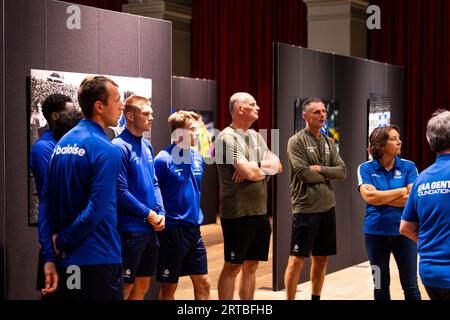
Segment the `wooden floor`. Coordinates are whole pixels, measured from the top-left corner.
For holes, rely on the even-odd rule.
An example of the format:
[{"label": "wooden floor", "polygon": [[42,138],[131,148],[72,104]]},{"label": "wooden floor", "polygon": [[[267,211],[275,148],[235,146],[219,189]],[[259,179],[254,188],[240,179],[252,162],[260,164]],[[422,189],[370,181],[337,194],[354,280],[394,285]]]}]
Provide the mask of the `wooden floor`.
[{"label": "wooden floor", "polygon": [[[327,300],[373,300],[372,286],[373,287],[368,261],[358,265],[327,275],[322,293],[322,299]],[[208,265],[211,282],[211,299],[218,299],[217,288],[217,283],[223,264],[223,240],[221,227],[219,223],[202,226],[201,228],[202,236],[206,246],[208,257]],[[285,290],[276,292],[272,290],[272,245],[269,252],[269,261],[260,263],[256,276],[256,284],[255,299],[260,300],[281,300],[285,299]],[[174,297],[178,300],[190,300],[194,299],[193,289],[189,276],[180,278],[178,289]],[[397,268],[393,259],[391,259],[391,297],[395,300],[403,300],[403,295],[399,280]],[[311,291],[311,285],[309,281],[298,286],[297,299],[310,299]],[[422,284],[420,282],[420,289],[423,299],[429,299]],[[239,297],[236,290],[234,297],[236,300]]]}]

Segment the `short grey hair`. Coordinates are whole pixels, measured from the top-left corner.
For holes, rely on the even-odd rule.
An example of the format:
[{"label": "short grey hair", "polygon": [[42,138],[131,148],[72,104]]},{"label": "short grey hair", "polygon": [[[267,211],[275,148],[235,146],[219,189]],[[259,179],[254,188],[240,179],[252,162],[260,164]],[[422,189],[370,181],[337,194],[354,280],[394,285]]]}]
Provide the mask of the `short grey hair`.
[{"label": "short grey hair", "polygon": [[249,99],[250,94],[249,94],[245,92],[236,92],[230,97],[229,106],[230,113],[233,114],[236,104],[238,104],[238,103]]},{"label": "short grey hair", "polygon": [[439,153],[446,150],[450,150],[450,111],[443,109],[437,109],[433,114],[432,118],[428,121],[427,128],[426,137],[429,144],[431,148],[435,153]]},{"label": "short grey hair", "polygon": [[315,97],[313,97],[304,101],[302,105],[302,110],[303,112],[307,112],[309,108],[309,106],[313,103],[321,103],[325,105],[323,101],[319,98]]}]

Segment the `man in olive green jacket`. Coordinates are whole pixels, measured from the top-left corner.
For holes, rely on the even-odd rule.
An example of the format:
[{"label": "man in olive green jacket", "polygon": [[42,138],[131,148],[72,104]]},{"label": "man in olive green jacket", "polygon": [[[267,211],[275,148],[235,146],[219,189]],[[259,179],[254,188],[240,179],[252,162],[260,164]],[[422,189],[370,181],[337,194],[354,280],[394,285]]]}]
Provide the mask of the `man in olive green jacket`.
[{"label": "man in olive green jacket", "polygon": [[306,128],[292,136],[288,143],[288,153],[290,173],[291,199],[293,215],[290,256],[285,274],[285,283],[288,300],[294,300],[301,269],[304,264],[305,258],[311,256],[311,264],[312,300],[319,300],[325,277],[328,257],[336,254],[336,228],[334,208],[336,204],[334,193],[331,184],[331,180],[343,180],[346,176],[346,167],[338,152],[334,141],[319,131],[324,126],[327,114],[323,101],[317,98],[312,98],[304,101],[302,116],[306,123]]}]

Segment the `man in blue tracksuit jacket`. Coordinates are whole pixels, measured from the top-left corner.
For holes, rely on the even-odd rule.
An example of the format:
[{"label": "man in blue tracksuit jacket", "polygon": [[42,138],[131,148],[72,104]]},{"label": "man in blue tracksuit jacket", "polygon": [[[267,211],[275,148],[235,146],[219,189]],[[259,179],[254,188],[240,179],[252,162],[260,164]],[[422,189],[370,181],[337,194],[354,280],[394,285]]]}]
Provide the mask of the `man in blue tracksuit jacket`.
[{"label": "man in blue tracksuit jacket", "polygon": [[[49,163],[48,175],[45,180],[42,200],[40,204],[38,227],[46,278],[45,288],[41,291],[44,295],[57,291],[57,297],[64,299],[123,299],[120,238],[117,229],[116,181],[120,168],[120,151],[109,141],[104,132],[104,128],[116,125],[123,109],[117,86],[113,81],[103,76],[95,76],[84,79],[78,91],[78,100],[85,119],[63,137],[56,146]],[[56,273],[55,261],[59,269]]]},{"label": "man in blue tracksuit jacket", "polygon": [[[53,133],[56,121],[61,113],[65,111],[73,110],[74,106],[70,97],[62,94],[52,94],[45,99],[42,105],[42,112],[48,124],[48,128],[40,138],[33,145],[31,149],[29,162],[31,171],[33,175],[37,193],[39,199],[41,202],[44,178],[47,173],[48,164],[57,142]],[[43,266],[44,264],[40,252],[39,257],[37,276],[36,289],[40,291],[44,287],[45,283],[43,271]]]},{"label": "man in blue tracksuit jacket", "polygon": [[426,136],[431,149],[438,155],[435,163],[423,171],[416,180],[411,191],[401,219],[400,232],[418,243],[418,253],[420,257],[419,266],[420,277],[431,300],[450,300],[450,181],[450,111],[438,110],[428,122]]},{"label": "man in blue tracksuit jacket", "polygon": [[196,300],[205,300],[210,298],[210,282],[208,274],[206,250],[200,232],[200,226],[203,221],[203,214],[200,207],[200,190],[204,167],[204,161],[202,156],[190,148],[196,144],[199,115],[193,112],[179,111],[170,116],[168,120],[174,143],[159,153],[155,159],[155,167],[163,197],[166,214],[166,229],[159,234],[160,246],[160,252],[158,257],[157,280],[162,283],[160,297],[164,300],[173,300],[177,285],[180,276],[189,275],[193,283]]},{"label": "man in blue tracksuit jacket", "polygon": [[30,154],[30,169],[33,174],[39,199],[41,199],[42,190],[45,174],[46,176],[49,161],[57,142],[54,137],[53,132],[56,120],[61,112],[68,111],[74,109],[74,106],[70,97],[62,94],[52,94],[45,99],[42,105],[42,112],[47,122],[49,129],[45,131],[43,135],[32,146]]},{"label": "man in blue tracksuit jacket", "polygon": [[165,213],[161,193],[155,173],[153,161],[153,149],[149,141],[143,138],[142,134],[151,129],[153,118],[153,112],[150,99],[138,96],[131,96],[125,102],[124,116],[126,120],[126,128],[120,135],[113,140],[113,144],[117,145],[121,152],[122,165],[118,179],[117,191],[118,205],[118,229],[121,237],[122,245],[124,288],[124,298],[130,300],[142,300],[149,288],[151,276],[155,275],[159,244],[156,231],[161,231],[165,224]]}]

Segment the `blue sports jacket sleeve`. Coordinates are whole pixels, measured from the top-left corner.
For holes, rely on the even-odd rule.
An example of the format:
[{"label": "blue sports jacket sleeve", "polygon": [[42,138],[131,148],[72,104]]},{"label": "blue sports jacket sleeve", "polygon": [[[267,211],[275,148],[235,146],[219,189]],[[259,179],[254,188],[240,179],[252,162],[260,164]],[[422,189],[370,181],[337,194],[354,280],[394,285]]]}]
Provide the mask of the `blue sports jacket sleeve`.
[{"label": "blue sports jacket sleeve", "polygon": [[128,158],[127,151],[122,145],[118,145],[121,155],[121,166],[117,181],[117,187],[118,205],[122,207],[127,208],[127,211],[141,218],[146,219],[150,212],[150,208],[149,208],[138,200],[135,196],[129,192],[128,183],[127,184],[128,178],[127,172],[128,162]]},{"label": "blue sports jacket sleeve", "polygon": [[51,222],[53,217],[52,213],[50,209],[48,198],[48,185],[49,181],[47,175],[44,179],[44,185],[42,191],[42,196],[40,199],[39,207],[38,224],[38,231],[39,241],[41,248],[41,254],[45,262],[56,261],[56,257],[52,241],[52,232],[51,225],[55,225]]},{"label": "blue sports jacket sleeve", "polygon": [[163,203],[163,200],[161,192],[159,185],[158,179],[156,175],[156,169],[153,175],[154,175],[153,181],[155,198],[156,198],[156,206],[155,210],[158,214],[166,216],[165,215],[165,211]]},{"label": "blue sports jacket sleeve", "polygon": [[34,153],[30,158],[31,170],[34,176],[36,187],[38,194],[39,199],[43,198],[42,197],[43,184],[45,180],[46,173],[48,169],[48,164],[49,156],[46,154],[42,153]]}]

